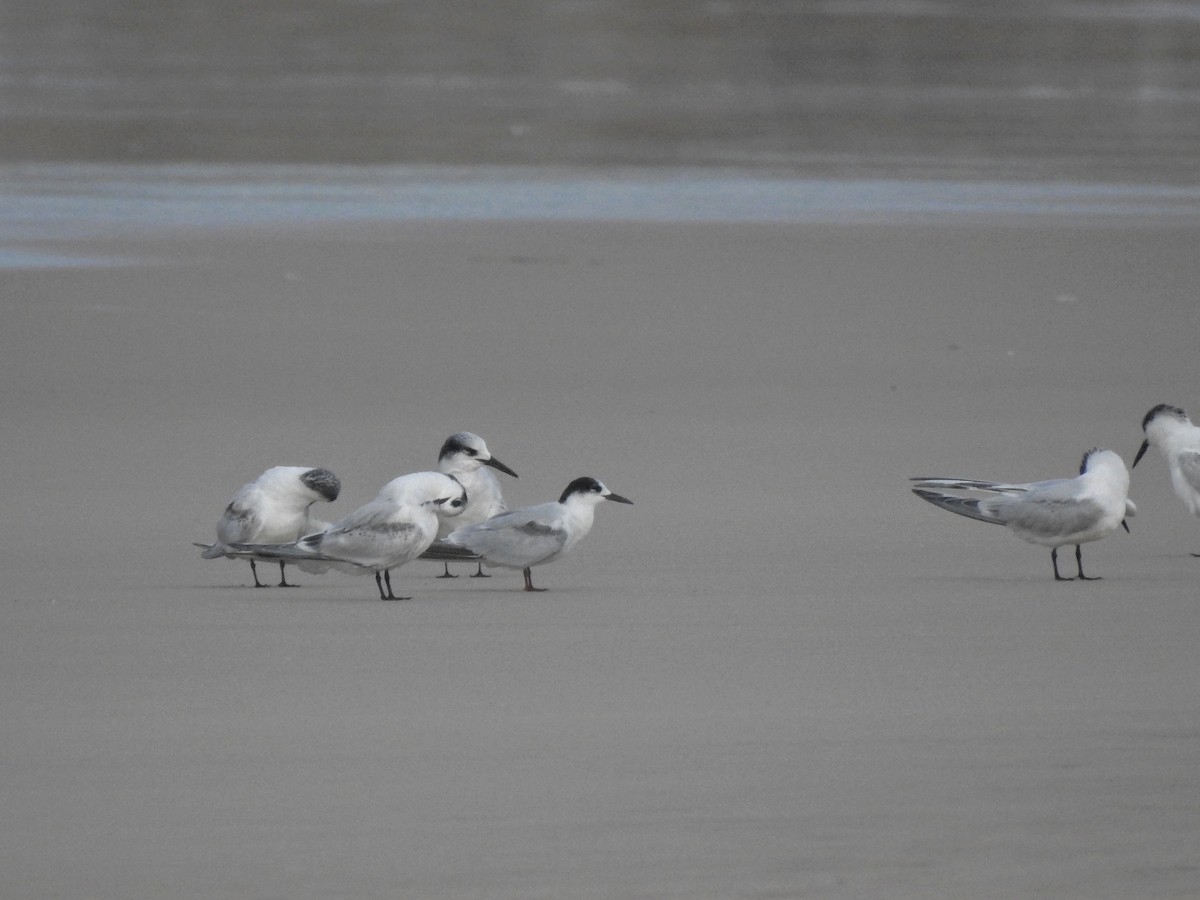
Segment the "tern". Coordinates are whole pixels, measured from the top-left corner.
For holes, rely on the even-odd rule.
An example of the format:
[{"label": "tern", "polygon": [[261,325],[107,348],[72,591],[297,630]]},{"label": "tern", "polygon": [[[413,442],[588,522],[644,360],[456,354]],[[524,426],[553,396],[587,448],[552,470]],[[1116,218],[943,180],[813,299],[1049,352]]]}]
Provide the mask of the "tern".
[{"label": "tern", "polygon": [[1183,500],[1192,514],[1200,516],[1200,427],[1195,426],[1182,409],[1161,403],[1151,409],[1144,418],[1142,425],[1145,438],[1134,459],[1131,468],[1135,467],[1151,445],[1157,448],[1167,461],[1175,493]]},{"label": "tern", "polygon": [[[1057,548],[1074,543],[1079,580],[1096,580],[1083,574],[1080,544],[1105,538],[1123,525],[1128,532],[1127,518],[1136,514],[1136,507],[1128,497],[1129,473],[1121,457],[1116,452],[1097,448],[1084,453],[1078,477],[1023,483],[1008,483],[958,478],[914,478],[913,492],[923,499],[943,509],[982,521],[1005,525],[1018,537],[1029,542],[1050,547],[1055,579],[1061,581],[1076,580],[1060,576],[1057,564]],[[962,497],[945,491],[978,493],[984,497]]]},{"label": "tern", "polygon": [[[467,491],[468,504],[459,517],[441,522],[437,538],[439,541],[447,537],[456,527],[479,522],[508,510],[503,498],[499,482],[489,469],[494,468],[515,478],[518,474],[491,454],[483,439],[472,432],[458,432],[445,440],[439,452],[438,467],[440,471],[457,479]],[[458,577],[450,573],[448,563],[444,560],[444,572],[441,578]],[[473,577],[490,577],[482,571],[481,561]]]},{"label": "tern", "polygon": [[[203,549],[202,556],[207,559],[240,556],[229,552],[231,544],[271,543],[292,541],[318,527],[310,517],[310,507],[317,502],[332,502],[338,498],[341,487],[339,479],[327,468],[277,466],[266,470],[254,481],[245,485],[234,495],[217,524],[217,542],[211,545],[196,544]],[[269,587],[258,580],[254,556],[249,557],[256,588]],[[284,571],[285,560],[279,559],[281,587],[296,586],[287,582]]]},{"label": "tern", "polygon": [[270,544],[234,544],[234,554],[310,563],[358,574],[373,572],[381,600],[407,600],[393,594],[389,571],[420,556],[435,539],[440,518],[458,516],[467,504],[466,490],[454,478],[438,472],[418,472],[397,478],[385,485],[374,499],[323,530],[290,543]]},{"label": "tern", "polygon": [[433,558],[481,559],[484,564],[523,570],[526,591],[542,591],[532,585],[531,567],[548,563],[571,551],[588,533],[593,525],[595,505],[605,500],[628,504],[633,501],[614,493],[597,479],[584,476],[571,481],[558,500],[505,512],[484,521],[455,528]]}]

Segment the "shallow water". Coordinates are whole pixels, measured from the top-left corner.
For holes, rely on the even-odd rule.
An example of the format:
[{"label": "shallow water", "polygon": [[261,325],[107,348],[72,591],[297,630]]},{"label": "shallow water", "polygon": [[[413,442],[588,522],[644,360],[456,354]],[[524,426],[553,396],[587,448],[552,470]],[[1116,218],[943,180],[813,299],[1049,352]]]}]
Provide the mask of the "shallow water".
[{"label": "shallow water", "polygon": [[[248,229],[277,231],[322,226],[449,221],[504,221],[831,224],[1072,224],[1084,227],[1138,227],[1193,224],[1200,220],[1200,188],[1192,186],[1011,181],[995,182],[897,179],[826,179],[771,177],[734,171],[626,169],[611,171],[485,167],[409,167],[222,165],[76,165],[28,164],[0,167],[0,268],[122,264],[129,258],[104,251],[102,246],[120,240],[195,236]],[[99,245],[80,253],[79,242]]]},{"label": "shallow water", "polygon": [[164,3],[13,0],[0,9],[0,159],[565,165],[716,166],[855,177],[900,173],[934,176],[1196,181],[1200,132],[1200,17],[1191,3],[1119,1],[989,4],[957,2],[769,2],[634,5],[596,0],[480,4],[413,2]]}]

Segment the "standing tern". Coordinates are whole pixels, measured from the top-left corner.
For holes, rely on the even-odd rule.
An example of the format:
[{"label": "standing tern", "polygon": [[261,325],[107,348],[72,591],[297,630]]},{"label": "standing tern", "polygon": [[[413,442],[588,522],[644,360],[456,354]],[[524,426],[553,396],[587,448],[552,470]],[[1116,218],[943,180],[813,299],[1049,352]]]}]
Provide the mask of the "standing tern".
[{"label": "standing tern", "polygon": [[[1026,483],[1007,483],[955,478],[914,478],[913,492],[923,499],[943,509],[982,521],[1005,525],[1017,536],[1029,542],[1050,547],[1055,579],[1061,581],[1075,580],[1060,576],[1057,564],[1057,547],[1074,543],[1079,580],[1099,580],[1083,575],[1080,544],[1104,538],[1123,525],[1128,532],[1127,518],[1135,515],[1136,507],[1128,498],[1129,474],[1121,457],[1113,451],[1096,448],[1084,454],[1077,477]],[[981,498],[960,497],[943,491],[963,491],[989,495]]]},{"label": "standing tern", "polygon": [[1155,446],[1167,461],[1175,493],[1181,498],[1194,515],[1200,516],[1200,427],[1195,426],[1182,409],[1161,403],[1149,411],[1144,418],[1142,425],[1145,438],[1135,457],[1131,468],[1135,467],[1150,446]]},{"label": "standing tern", "polygon": [[570,483],[558,500],[502,513],[484,521],[457,528],[446,539],[446,555],[452,558],[480,558],[484,564],[523,570],[526,591],[542,591],[532,585],[531,567],[548,563],[571,551],[589,532],[593,523],[595,506],[603,500],[632,504],[631,500],[616,494],[595,478],[581,476]]},{"label": "standing tern", "polygon": [[233,549],[236,554],[318,564],[357,574],[373,571],[381,600],[412,599],[393,595],[389,571],[416,558],[429,547],[436,535],[440,518],[458,516],[467,504],[466,490],[454,478],[438,472],[418,472],[397,478],[385,485],[374,499],[322,531],[305,536],[294,542],[277,544],[235,544]]},{"label": "standing tern", "polygon": [[[466,508],[457,519],[441,521],[437,540],[443,540],[457,527],[482,521],[509,510],[503,498],[499,482],[489,469],[494,468],[515,478],[518,474],[492,455],[483,439],[474,433],[460,431],[446,439],[439,452],[438,467],[440,471],[457,479],[467,491],[468,501]],[[452,578],[458,577],[450,573],[448,563],[444,561],[444,574],[437,577]],[[482,571],[481,561],[473,577],[490,577]]]},{"label": "standing tern", "polygon": [[[335,474],[326,468],[276,466],[266,470],[254,481],[243,486],[230,501],[216,527],[218,541],[211,545],[197,544],[204,549],[202,556],[207,559],[237,555],[228,552],[231,544],[270,543],[291,541],[317,528],[309,516],[311,506],[317,502],[332,502],[339,496],[341,485]],[[254,556],[249,557],[256,588],[269,587],[258,580]],[[292,587],[284,575],[284,560],[280,559],[280,587]]]}]

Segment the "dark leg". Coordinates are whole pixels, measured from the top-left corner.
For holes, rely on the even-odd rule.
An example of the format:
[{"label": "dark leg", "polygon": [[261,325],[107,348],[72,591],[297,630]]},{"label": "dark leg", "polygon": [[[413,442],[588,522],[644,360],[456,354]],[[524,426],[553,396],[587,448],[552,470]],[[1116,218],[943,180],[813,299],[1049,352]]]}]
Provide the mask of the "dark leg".
[{"label": "dark leg", "polygon": [[525,583],[524,591],[545,591],[545,588],[537,588],[533,586],[532,582],[531,569],[527,567],[523,571]]},{"label": "dark leg", "polygon": [[1101,580],[1101,577],[1091,577],[1085,576],[1082,569],[1081,554],[1081,549],[1080,545],[1076,545],[1075,550],[1075,554],[1077,562],[1078,572],[1078,576],[1080,580]]},{"label": "dark leg", "polygon": [[1052,563],[1054,570],[1055,580],[1060,581],[1068,581],[1075,580],[1072,578],[1065,578],[1060,575],[1057,566],[1057,548],[1052,548],[1051,554],[1052,558]]},{"label": "dark leg", "polygon": [[390,580],[390,570],[385,570],[383,576],[387,589],[387,596],[380,599],[389,600],[408,600],[413,599],[410,597],[402,597],[394,595],[392,591],[392,586]]},{"label": "dark leg", "polygon": [[436,577],[441,578],[455,578],[459,576],[449,573],[448,562],[444,562],[444,574]]},{"label": "dark leg", "polygon": [[385,595],[384,591],[381,572],[377,571],[375,574],[375,579],[380,595],[380,600],[386,600],[389,598]]},{"label": "dark leg", "polygon": [[253,585],[257,588],[263,588],[270,586],[260,583],[257,576],[255,561],[251,558],[250,563],[255,584]]},{"label": "dark leg", "polygon": [[482,561],[478,565],[478,572],[474,574],[470,577],[477,578],[488,578],[492,577],[488,574],[483,572],[482,567]]},{"label": "dark leg", "polygon": [[279,563],[281,580],[278,586],[281,587],[297,587],[298,585],[286,582],[285,570],[284,572],[285,563],[281,560]]}]

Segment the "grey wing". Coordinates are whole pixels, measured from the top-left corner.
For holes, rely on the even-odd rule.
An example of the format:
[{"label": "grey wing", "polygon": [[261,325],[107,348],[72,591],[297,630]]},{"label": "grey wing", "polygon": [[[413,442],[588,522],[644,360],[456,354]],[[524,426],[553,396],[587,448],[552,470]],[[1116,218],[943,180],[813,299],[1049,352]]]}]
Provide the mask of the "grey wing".
[{"label": "grey wing", "polygon": [[303,539],[318,546],[324,556],[366,566],[396,566],[413,558],[423,550],[432,536],[414,522],[397,515],[397,508],[392,504],[373,501],[331,526],[327,530]]},{"label": "grey wing", "polygon": [[427,546],[426,533],[413,522],[395,522],[378,523],[319,535],[321,552],[324,557],[349,562],[365,567],[391,568],[402,564],[417,556]]},{"label": "grey wing", "polygon": [[1179,470],[1186,481],[1195,491],[1200,492],[1200,452],[1193,450],[1184,450],[1178,456]]},{"label": "grey wing", "polygon": [[1104,517],[1104,507],[1094,499],[1056,495],[1025,498],[1007,503],[1003,512],[1011,528],[1032,539],[1048,543],[1061,538],[1063,543],[1069,542],[1068,538],[1091,530]]},{"label": "grey wing", "polygon": [[547,504],[548,509],[533,508],[501,514],[478,524],[469,526],[454,534],[453,542],[470,549],[491,562],[518,567],[525,567],[544,560],[558,553],[565,546],[567,535],[558,516],[545,514],[556,511],[557,504]]},{"label": "grey wing", "polygon": [[934,505],[951,512],[981,521],[999,524],[1005,524],[1004,519],[998,518],[991,506],[977,498],[965,498],[917,488],[913,488],[913,492],[919,497]]},{"label": "grey wing", "polygon": [[566,531],[559,525],[535,521],[530,521],[514,527],[503,533],[502,545],[490,551],[487,557],[493,561],[503,561],[506,556],[515,562],[524,565],[530,565],[544,560],[560,552],[565,545],[567,537]]},{"label": "grey wing", "polygon": [[547,525],[558,520],[560,513],[559,504],[552,502],[499,513],[481,522],[462,527],[459,532],[495,532],[522,527],[531,523],[542,523]]},{"label": "grey wing", "polygon": [[390,501],[376,498],[348,514],[341,519],[329,525],[319,533],[330,534],[346,533],[357,530],[377,528],[397,511],[397,505]]},{"label": "grey wing", "polygon": [[1022,493],[1029,489],[1030,485],[1013,483],[1003,483],[984,480],[958,478],[953,477],[920,477],[911,479],[913,489],[920,488],[944,490],[971,491],[989,493]]},{"label": "grey wing", "polygon": [[226,555],[231,557],[264,560],[327,560],[318,547],[303,540],[289,543],[235,543],[226,547]]}]

